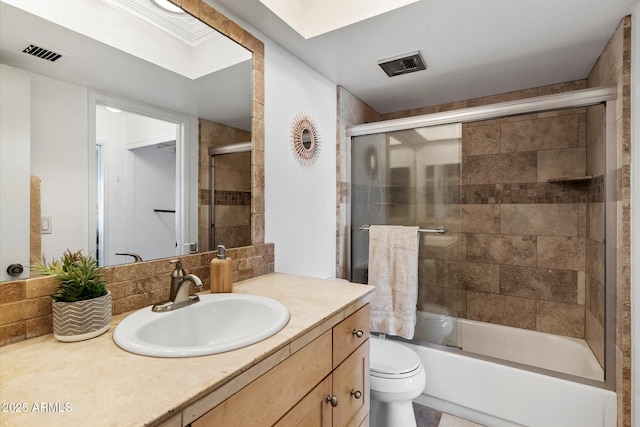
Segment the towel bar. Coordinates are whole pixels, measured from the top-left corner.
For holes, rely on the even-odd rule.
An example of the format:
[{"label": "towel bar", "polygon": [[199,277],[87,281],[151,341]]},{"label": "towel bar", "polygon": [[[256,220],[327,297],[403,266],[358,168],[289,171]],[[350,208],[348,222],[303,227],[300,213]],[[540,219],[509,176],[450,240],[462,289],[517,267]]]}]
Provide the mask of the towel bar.
[{"label": "towel bar", "polygon": [[[425,229],[421,228],[417,231],[420,233],[429,233],[442,234],[447,232],[448,230],[444,227],[442,226],[430,229]],[[359,230],[365,231],[369,231],[369,229],[370,225],[366,224],[358,227]]]}]

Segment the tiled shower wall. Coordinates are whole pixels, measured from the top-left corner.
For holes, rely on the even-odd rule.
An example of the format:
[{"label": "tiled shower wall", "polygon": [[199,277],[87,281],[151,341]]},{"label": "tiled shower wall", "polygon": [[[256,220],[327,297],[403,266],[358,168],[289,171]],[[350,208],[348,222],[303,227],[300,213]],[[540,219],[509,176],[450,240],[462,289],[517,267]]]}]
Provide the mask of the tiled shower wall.
[{"label": "tiled shower wall", "polygon": [[[459,220],[445,224],[450,230],[449,239],[456,238],[447,250],[429,250],[429,238],[423,238],[420,274],[422,301],[447,307],[451,313],[464,318],[580,338],[584,338],[585,322],[585,248],[587,205],[590,192],[590,180],[586,179],[586,108],[574,109],[463,124],[462,141],[462,178]],[[557,182],[548,181],[559,178],[572,178]]]},{"label": "tiled shower wall", "polygon": [[[631,17],[627,16],[620,23],[588,77],[587,82],[589,87],[612,86],[617,87],[617,98],[615,102],[615,164],[617,178],[615,185],[616,195],[607,200],[614,200],[617,206],[615,218],[610,219],[616,221],[617,238],[608,240],[608,245],[616,254],[615,278],[616,288],[615,316],[616,322],[615,340],[616,376],[616,391],[618,399],[618,426],[631,426],[631,305],[630,290],[631,286],[630,271],[631,260],[630,245],[630,209],[630,190],[631,186],[630,173],[630,158],[631,131],[630,127],[631,109]],[[609,242],[615,242],[615,246],[609,246]]]},{"label": "tiled shower wall", "polygon": [[[198,206],[198,239],[200,251],[215,250],[210,241],[211,207],[211,172],[209,150],[211,148],[232,144],[251,141],[251,133],[245,131],[202,119],[199,119],[199,143],[198,166],[199,173],[198,184],[199,197]],[[247,245],[251,245],[250,228],[251,226],[249,222],[249,236]],[[249,168],[249,190],[251,183],[251,171]],[[236,247],[228,243],[218,243],[231,247]],[[227,201],[226,197],[221,194],[222,200]],[[246,208],[250,210],[250,199],[249,204]]]},{"label": "tiled shower wall", "polygon": [[604,366],[605,308],[605,271],[604,267],[605,253],[604,241],[605,237],[604,181],[605,165],[605,159],[603,155],[605,147],[605,105],[587,106],[587,175],[593,176],[591,183],[591,191],[587,208],[587,232],[585,244],[585,338],[601,365]]},{"label": "tiled shower wall", "polygon": [[222,245],[228,248],[247,246],[251,245],[251,153],[247,152],[219,155],[215,157],[214,184],[214,239],[213,246]]}]

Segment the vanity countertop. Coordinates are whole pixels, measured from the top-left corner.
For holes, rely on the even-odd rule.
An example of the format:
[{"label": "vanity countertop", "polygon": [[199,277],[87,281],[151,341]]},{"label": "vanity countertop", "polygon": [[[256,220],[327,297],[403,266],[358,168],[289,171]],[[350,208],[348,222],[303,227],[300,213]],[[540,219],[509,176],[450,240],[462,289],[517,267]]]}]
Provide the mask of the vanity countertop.
[{"label": "vanity countertop", "polygon": [[274,336],[245,348],[209,356],[170,359],[148,357],[129,353],[117,347],[112,338],[114,327],[125,315],[114,316],[111,329],[100,337],[75,343],[59,343],[52,334],[5,346],[0,348],[0,425],[13,427],[30,426],[155,426],[172,427],[185,426],[355,311],[373,298],[373,287],[339,280],[327,280],[273,273],[234,283],[233,292],[267,296],[282,302],[290,311],[290,322]]}]

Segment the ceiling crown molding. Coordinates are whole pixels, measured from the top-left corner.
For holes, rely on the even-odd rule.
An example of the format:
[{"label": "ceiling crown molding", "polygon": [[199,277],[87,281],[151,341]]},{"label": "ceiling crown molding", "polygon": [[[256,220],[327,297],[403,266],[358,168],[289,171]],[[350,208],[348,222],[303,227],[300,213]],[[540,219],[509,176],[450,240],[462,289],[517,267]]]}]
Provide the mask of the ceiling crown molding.
[{"label": "ceiling crown molding", "polygon": [[214,30],[186,13],[182,14],[171,13],[163,11],[149,0],[103,0],[103,1],[126,11],[164,30],[190,46],[194,47],[208,39],[215,30]]}]

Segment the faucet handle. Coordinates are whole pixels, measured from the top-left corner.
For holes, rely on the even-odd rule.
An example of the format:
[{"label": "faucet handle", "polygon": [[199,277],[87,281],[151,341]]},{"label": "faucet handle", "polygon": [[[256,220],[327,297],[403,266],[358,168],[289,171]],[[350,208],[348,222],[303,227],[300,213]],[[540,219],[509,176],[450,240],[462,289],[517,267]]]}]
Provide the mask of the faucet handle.
[{"label": "faucet handle", "polygon": [[182,277],[186,275],[186,271],[182,268],[182,264],[180,260],[178,259],[174,259],[169,262],[174,265],[175,265],[175,269],[173,271],[171,275],[173,277]]}]

